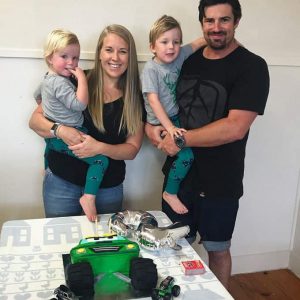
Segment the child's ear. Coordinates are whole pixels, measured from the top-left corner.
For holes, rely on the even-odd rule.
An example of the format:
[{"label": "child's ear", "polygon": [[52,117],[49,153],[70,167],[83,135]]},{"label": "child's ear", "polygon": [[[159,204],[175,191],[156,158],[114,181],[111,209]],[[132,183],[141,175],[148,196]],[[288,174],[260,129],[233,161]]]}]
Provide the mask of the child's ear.
[{"label": "child's ear", "polygon": [[48,58],[47,56],[47,61],[51,66],[52,64],[52,56],[51,54]]},{"label": "child's ear", "polygon": [[156,50],[155,52],[155,48],[152,44],[151,42],[149,46],[151,52],[154,54],[155,54]]}]

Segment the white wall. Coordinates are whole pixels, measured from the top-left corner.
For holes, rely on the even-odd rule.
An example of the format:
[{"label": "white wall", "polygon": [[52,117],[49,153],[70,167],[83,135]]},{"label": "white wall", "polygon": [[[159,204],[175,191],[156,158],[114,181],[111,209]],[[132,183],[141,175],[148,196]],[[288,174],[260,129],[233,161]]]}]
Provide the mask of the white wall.
[{"label": "white wall", "polygon": [[[245,181],[245,194],[241,201],[232,248],[234,272],[245,272],[288,267],[299,271],[300,231],[300,220],[297,224],[298,205],[297,186],[299,178],[300,155],[299,122],[300,103],[298,99],[300,92],[300,42],[298,38],[300,29],[300,1],[296,0],[281,1],[277,0],[242,0],[243,16],[237,32],[238,39],[248,48],[264,57],[269,65],[271,80],[271,88],[265,115],[258,118],[251,130],[247,150]],[[82,49],[82,67],[90,67],[97,38],[104,25],[112,23],[119,23],[128,27],[135,36],[141,68],[144,61],[149,58],[148,45],[148,31],[153,21],[164,13],[172,15],[181,21],[185,41],[189,41],[199,35],[200,27],[197,18],[197,10],[198,0],[189,0],[187,5],[180,0],[101,1],[97,0],[54,0],[50,1],[28,0],[26,2],[14,0],[0,0],[0,77],[1,95],[0,125],[1,135],[0,158],[0,225],[7,220],[44,217],[41,197],[43,140],[28,129],[28,119],[35,106],[32,96],[33,91],[46,69],[41,57],[44,39],[49,31],[57,27],[64,27],[77,33],[81,41]],[[145,140],[141,151],[136,159],[127,163],[127,177],[125,183],[125,203],[128,208],[143,209],[159,209],[162,178],[160,170],[165,157]]]},{"label": "white wall", "polygon": [[299,169],[298,185],[296,203],[295,215],[297,216],[293,232],[292,247],[291,255],[290,256],[289,267],[299,278],[300,276],[300,171]]},{"label": "white wall", "polygon": [[[245,255],[245,263],[249,263],[246,259],[247,255],[253,256],[250,266],[254,272],[256,267],[256,261],[260,261],[265,269],[284,266],[282,262],[288,263],[293,227],[296,220],[295,216],[297,186],[300,161],[300,154],[299,133],[300,119],[297,112],[299,108],[298,96],[300,91],[299,85],[300,67],[270,66],[271,87],[268,105],[264,116],[257,120],[251,130],[247,150],[246,168],[244,181],[245,187],[245,194],[240,203],[240,212],[238,216],[232,251],[233,255],[238,257],[234,266],[237,272],[243,268],[241,260]],[[265,257],[273,258],[270,262]]]}]

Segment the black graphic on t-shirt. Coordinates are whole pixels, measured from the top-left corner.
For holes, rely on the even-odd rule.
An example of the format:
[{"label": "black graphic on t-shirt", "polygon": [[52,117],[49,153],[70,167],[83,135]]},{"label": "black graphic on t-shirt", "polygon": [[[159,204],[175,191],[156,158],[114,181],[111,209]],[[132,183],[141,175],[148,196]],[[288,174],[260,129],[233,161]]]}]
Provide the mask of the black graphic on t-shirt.
[{"label": "black graphic on t-shirt", "polygon": [[197,76],[182,76],[182,77],[177,86],[177,101],[180,108],[180,121],[183,128],[189,129],[198,128],[208,124],[225,116],[227,108],[227,93],[224,87],[217,83],[212,81],[199,79]]}]

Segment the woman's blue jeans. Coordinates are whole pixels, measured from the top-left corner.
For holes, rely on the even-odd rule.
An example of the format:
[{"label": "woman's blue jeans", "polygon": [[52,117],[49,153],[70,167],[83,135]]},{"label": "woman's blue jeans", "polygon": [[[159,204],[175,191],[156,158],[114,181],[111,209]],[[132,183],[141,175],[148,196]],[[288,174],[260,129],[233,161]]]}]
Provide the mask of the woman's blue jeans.
[{"label": "woman's blue jeans", "polygon": [[[80,197],[83,195],[84,187],[73,184],[53,174],[48,167],[45,172],[43,187],[43,197],[45,214],[47,218],[82,215],[83,211],[79,201]],[[123,194],[123,183],[115,187],[99,189],[96,195],[96,208],[98,214],[113,213],[118,212],[122,210]]]}]

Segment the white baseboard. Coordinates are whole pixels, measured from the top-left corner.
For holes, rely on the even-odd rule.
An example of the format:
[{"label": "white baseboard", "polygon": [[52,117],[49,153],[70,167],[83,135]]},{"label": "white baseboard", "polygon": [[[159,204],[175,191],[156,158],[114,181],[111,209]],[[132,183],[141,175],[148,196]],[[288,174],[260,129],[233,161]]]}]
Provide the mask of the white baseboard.
[{"label": "white baseboard", "polygon": [[[285,251],[275,252],[255,254],[246,255],[238,256],[232,256],[232,274],[247,273],[258,272],[263,271],[280,269],[289,268],[290,253],[289,249]],[[300,263],[299,266],[300,268]]]},{"label": "white baseboard", "polygon": [[289,269],[296,275],[300,278],[300,254],[298,255],[296,255],[295,251],[293,252],[291,252],[290,256]]},{"label": "white baseboard", "polygon": [[[290,254],[291,252],[288,250],[284,251],[281,251],[265,253],[253,254],[248,255],[232,256],[232,274],[248,273],[264,271],[280,269],[288,268],[292,270],[293,269],[289,266]],[[192,246],[202,259],[203,259],[206,264],[208,264],[208,259],[207,254],[202,245],[195,243]],[[300,257],[298,257],[298,270],[300,273]],[[295,270],[292,271],[296,274]]]}]

